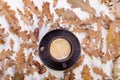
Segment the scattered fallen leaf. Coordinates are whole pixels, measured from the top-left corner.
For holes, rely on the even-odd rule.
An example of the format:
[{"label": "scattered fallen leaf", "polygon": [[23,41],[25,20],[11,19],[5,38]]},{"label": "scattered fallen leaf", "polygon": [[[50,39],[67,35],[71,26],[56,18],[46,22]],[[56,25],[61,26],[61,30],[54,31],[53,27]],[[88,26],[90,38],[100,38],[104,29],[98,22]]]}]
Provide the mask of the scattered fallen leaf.
[{"label": "scattered fallen leaf", "polygon": [[59,0],[53,0],[53,7],[55,7],[57,5],[58,1]]},{"label": "scattered fallen leaf", "polygon": [[64,79],[62,80],[75,80],[75,74],[72,72],[68,73],[70,74],[64,74]]},{"label": "scattered fallen leaf", "polygon": [[10,47],[13,49],[15,43],[13,39],[10,39]]},{"label": "scattered fallen leaf", "polygon": [[33,16],[30,11],[31,10],[29,10],[26,8],[24,9],[25,13],[24,15],[23,12],[18,9],[17,9],[19,14],[21,18],[24,22],[25,24],[29,25],[33,25],[34,20],[33,22]]},{"label": "scattered fallen leaf", "polygon": [[94,69],[93,67],[93,71],[97,74],[103,77],[107,77],[107,76],[101,68],[99,68],[95,67]]},{"label": "scattered fallen leaf", "polygon": [[77,8],[80,7],[81,9],[90,13],[90,14],[94,14],[95,12],[95,10],[90,6],[89,1],[90,0],[86,0],[86,2],[85,2],[82,0],[68,0],[66,1],[72,5],[71,7],[73,8]]},{"label": "scattered fallen leaf", "polygon": [[30,34],[29,36],[27,29],[26,31],[22,31],[18,33],[18,36],[22,38],[23,40],[24,41],[28,41],[30,38]]},{"label": "scattered fallen leaf", "polygon": [[93,78],[90,74],[90,69],[86,64],[83,68],[83,71],[81,72],[82,74],[82,78],[85,80],[93,80]]},{"label": "scattered fallen leaf", "polygon": [[23,2],[26,8],[27,7],[28,8],[34,13],[38,16],[41,15],[41,11],[39,11],[38,7],[35,5],[33,1],[29,0],[23,0]]},{"label": "scattered fallen leaf", "polygon": [[20,49],[17,53],[16,62],[15,67],[16,65],[16,70],[18,76],[19,74],[18,73],[23,71],[23,70],[25,67],[25,56],[23,50],[25,49],[21,48]]},{"label": "scattered fallen leaf", "polygon": [[51,3],[45,2],[47,3],[43,3],[42,10],[43,8],[42,13],[42,14],[46,16],[48,20],[48,21],[52,21],[53,19],[53,17],[50,12],[50,6],[49,8],[50,4]]},{"label": "scattered fallen leaf", "polygon": [[15,72],[14,77],[12,77],[12,80],[24,80],[25,75],[23,74],[18,73],[20,72]]},{"label": "scattered fallen leaf", "polygon": [[107,40],[107,46],[108,48],[115,43],[116,34],[115,30],[115,26],[114,23],[111,23],[110,27],[108,31],[107,38],[106,36]]},{"label": "scattered fallen leaf", "polygon": [[48,75],[49,76],[43,79],[46,80],[56,80],[56,77],[52,75],[51,74],[50,72]]},{"label": "scattered fallen leaf", "polygon": [[10,57],[14,52],[15,51],[9,49],[7,50],[2,50],[0,53],[0,61],[3,61],[5,58],[10,59]]},{"label": "scattered fallen leaf", "polygon": [[107,63],[109,61],[114,59],[114,56],[113,56],[107,52],[102,58],[102,60],[101,58],[102,63]]}]

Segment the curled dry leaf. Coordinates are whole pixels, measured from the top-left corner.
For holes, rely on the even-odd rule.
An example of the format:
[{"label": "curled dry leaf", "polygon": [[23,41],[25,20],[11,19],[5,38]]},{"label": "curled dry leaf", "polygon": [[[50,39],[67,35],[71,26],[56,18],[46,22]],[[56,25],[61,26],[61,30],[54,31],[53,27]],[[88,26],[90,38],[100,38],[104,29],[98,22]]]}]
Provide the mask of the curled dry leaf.
[{"label": "curled dry leaf", "polygon": [[21,13],[23,12],[21,11],[18,9],[17,9],[19,14],[21,18],[24,22],[25,24],[29,25],[33,25],[34,20],[33,22],[33,16],[30,11],[31,10],[29,10],[26,8],[24,8],[25,14]]},{"label": "curled dry leaf", "polygon": [[42,10],[43,8],[42,13],[42,15],[45,15],[47,17],[48,21],[52,21],[53,19],[53,17],[50,12],[50,6],[49,8],[50,4],[51,3],[46,2],[44,4],[43,2]]},{"label": "curled dry leaf", "polygon": [[95,68],[97,67],[93,68],[93,71],[97,74],[103,77],[107,77],[107,76],[101,68]]},{"label": "curled dry leaf", "polygon": [[85,80],[93,80],[93,78],[90,74],[90,69],[86,64],[83,68],[82,74],[82,78]]},{"label": "curled dry leaf", "polygon": [[29,0],[23,0],[23,2],[26,8],[27,7],[28,8],[34,13],[38,16],[39,15],[41,15],[41,13],[38,8],[34,3],[33,1]]},{"label": "curled dry leaf", "polygon": [[86,2],[85,2],[82,0],[68,0],[66,1],[72,5],[71,7],[73,8],[77,8],[80,7],[81,9],[90,13],[90,14],[94,14],[95,12],[95,10],[90,6],[89,1],[90,0],[86,0]]}]

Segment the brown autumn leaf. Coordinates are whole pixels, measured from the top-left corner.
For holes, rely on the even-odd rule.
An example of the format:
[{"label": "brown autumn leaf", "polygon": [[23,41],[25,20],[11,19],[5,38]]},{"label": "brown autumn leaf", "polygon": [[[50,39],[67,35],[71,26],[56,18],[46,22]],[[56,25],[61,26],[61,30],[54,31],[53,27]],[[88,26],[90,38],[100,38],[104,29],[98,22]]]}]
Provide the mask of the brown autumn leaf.
[{"label": "brown autumn leaf", "polygon": [[85,80],[93,80],[93,78],[90,74],[90,69],[86,64],[83,68],[83,71],[81,72],[82,74],[82,78]]},{"label": "brown autumn leaf", "polygon": [[113,60],[114,58],[114,56],[113,56],[107,52],[102,58],[102,60],[101,58],[102,63],[106,63],[110,60]]},{"label": "brown autumn leaf", "polygon": [[17,52],[16,56],[17,54],[16,61],[16,65],[15,63],[16,68],[16,72],[18,72],[18,73],[23,71],[23,70],[25,67],[25,58],[24,51],[23,53],[24,48],[19,48],[21,49]]},{"label": "brown autumn leaf", "polygon": [[43,2],[42,10],[43,8],[42,13],[42,15],[45,15],[47,17],[48,21],[53,21],[53,17],[50,12],[50,6],[49,8],[50,4],[51,3],[46,2],[44,4]]},{"label": "brown autumn leaf", "polygon": [[110,0],[101,0],[102,5],[104,2],[104,4],[109,3],[112,1]]},{"label": "brown autumn leaf", "polygon": [[16,14],[14,10],[10,10],[10,6],[6,6],[6,8],[5,8],[7,12],[6,11],[5,17],[10,25],[10,31],[13,33],[17,34],[21,28],[19,24],[18,20],[15,16],[15,14]]},{"label": "brown autumn leaf", "polygon": [[29,0],[23,0],[23,2],[26,8],[27,7],[28,8],[34,13],[38,16],[41,15],[41,11],[39,11],[38,7],[35,5],[33,1]]},{"label": "brown autumn leaf", "polygon": [[75,74],[72,72],[68,73],[70,74],[64,74],[64,79],[62,80],[75,80]]},{"label": "brown autumn leaf", "polygon": [[0,28],[0,38],[4,38],[3,39],[7,37],[8,37],[8,33],[5,33],[5,28]]},{"label": "brown autumn leaf", "polygon": [[29,10],[26,8],[24,8],[25,13],[24,13],[18,9],[17,10],[21,18],[24,22],[25,24],[29,25],[33,25],[34,20],[33,22],[33,16],[30,11],[31,10]]},{"label": "brown autumn leaf", "polygon": [[53,0],[53,7],[55,7],[57,5],[58,1],[59,0]]},{"label": "brown autumn leaf", "polygon": [[72,5],[71,7],[73,8],[77,8],[80,7],[81,9],[90,13],[90,14],[94,14],[95,12],[95,10],[90,6],[89,1],[90,0],[86,0],[86,2],[85,2],[82,0],[68,0],[66,1]]},{"label": "brown autumn leaf", "polygon": [[25,75],[18,72],[15,72],[14,77],[13,75],[12,80],[24,80]]},{"label": "brown autumn leaf", "polygon": [[73,25],[80,26],[81,22],[81,21],[78,17],[72,10],[66,9],[66,10],[63,8],[59,9],[56,9],[56,12],[59,17],[62,17],[63,22],[61,23],[64,24]]},{"label": "brown autumn leaf", "polygon": [[15,43],[13,39],[10,39],[10,47],[13,49]]},{"label": "brown autumn leaf", "polygon": [[94,69],[93,67],[93,71],[97,74],[103,77],[107,77],[107,76],[101,68],[99,68],[95,67]]},{"label": "brown autumn leaf", "polygon": [[6,12],[6,10],[4,9],[7,4],[5,1],[1,0],[0,3],[0,16],[3,16]]},{"label": "brown autumn leaf", "polygon": [[28,41],[30,39],[30,35],[29,35],[27,30],[23,31],[22,31],[18,33],[18,36],[22,38],[24,41]]},{"label": "brown autumn leaf", "polygon": [[10,56],[14,53],[14,51],[9,49],[7,50],[2,50],[0,53],[0,61],[2,61],[6,58],[8,58],[9,60]]},{"label": "brown autumn leaf", "polygon": [[44,78],[44,80],[56,80],[57,78],[50,73],[49,72],[48,77]]},{"label": "brown autumn leaf", "polygon": [[112,76],[114,80],[119,80],[118,77],[119,79],[120,70],[119,65],[120,67],[120,61],[119,63],[120,59],[120,55],[114,62],[113,65],[114,63],[112,70],[113,74],[112,72]]},{"label": "brown autumn leaf", "polygon": [[38,41],[39,29],[38,29],[37,33],[36,31],[32,32],[30,32],[30,38],[32,41],[34,43]]},{"label": "brown autumn leaf", "polygon": [[38,24],[39,28],[41,28],[43,26],[44,22],[43,17],[44,19],[44,15],[41,15],[37,24]]},{"label": "brown autumn leaf", "polygon": [[114,4],[115,10],[115,14],[116,18],[120,18],[120,13],[119,15],[120,11],[120,7],[119,9],[120,3],[119,1],[118,3]]},{"label": "brown autumn leaf", "polygon": [[115,29],[116,27],[114,23],[111,23],[110,27],[108,31],[107,38],[106,36],[107,42],[107,46],[108,48],[114,44],[115,42],[116,34]]}]

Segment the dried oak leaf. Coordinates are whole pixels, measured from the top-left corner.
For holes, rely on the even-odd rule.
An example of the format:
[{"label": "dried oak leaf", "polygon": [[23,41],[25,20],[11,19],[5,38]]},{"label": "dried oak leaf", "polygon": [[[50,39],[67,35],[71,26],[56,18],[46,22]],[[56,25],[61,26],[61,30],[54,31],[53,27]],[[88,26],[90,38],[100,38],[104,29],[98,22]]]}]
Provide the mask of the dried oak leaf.
[{"label": "dried oak leaf", "polygon": [[23,70],[25,67],[25,56],[23,50],[24,52],[24,48],[20,48],[20,49],[17,53],[16,62],[15,67],[16,65],[16,72],[18,72],[18,73],[23,71]]},{"label": "dried oak leaf", "polygon": [[120,2],[119,2],[114,5],[115,9],[115,14],[116,18],[120,18],[120,13],[119,15],[120,11],[119,5],[120,7]]},{"label": "dried oak leaf", "polygon": [[90,69],[86,64],[83,68],[83,71],[81,72],[82,74],[82,78],[85,80],[93,80],[93,78],[90,74]]},{"label": "dried oak leaf", "polygon": [[21,28],[19,24],[18,20],[15,16],[15,11],[14,10],[10,10],[10,6],[6,6],[6,9],[5,7],[7,14],[6,12],[5,17],[10,25],[10,31],[16,34],[18,33]]},{"label": "dried oak leaf", "polygon": [[13,49],[15,43],[13,39],[10,39],[10,47]]},{"label": "dried oak leaf", "polygon": [[55,80],[58,79],[54,76],[50,74],[52,73],[49,73],[47,78],[44,78],[44,80]]},{"label": "dried oak leaf", "polygon": [[36,67],[32,67],[33,63],[33,57],[31,52],[26,61],[26,66],[27,70],[25,74],[25,75],[34,74],[34,72],[38,72],[39,69]]},{"label": "dried oak leaf", "polygon": [[23,2],[25,6],[25,7],[29,8],[32,12],[36,14],[37,16],[41,14],[41,11],[39,11],[38,7],[35,5],[33,1],[29,0],[23,0]]},{"label": "dried oak leaf", "polygon": [[31,39],[33,43],[37,42],[38,40],[39,28],[37,32],[37,30],[33,32],[30,32],[30,39]]},{"label": "dried oak leaf", "polygon": [[14,53],[14,51],[9,49],[7,50],[2,50],[0,53],[0,61],[2,61],[6,58],[8,58],[9,60],[10,56]]},{"label": "dried oak leaf", "polygon": [[53,0],[53,7],[55,7],[57,5],[58,1],[59,0]]},{"label": "dried oak leaf", "polygon": [[31,10],[29,10],[26,8],[24,8],[25,13],[24,13],[18,9],[17,9],[19,14],[21,18],[24,22],[25,24],[29,25],[33,25],[34,19],[33,21],[33,16],[30,11]]},{"label": "dried oak leaf", "polygon": [[77,8],[80,7],[81,9],[90,13],[90,14],[94,14],[95,12],[95,10],[90,6],[89,1],[90,0],[86,0],[86,2],[85,2],[82,0],[68,0],[66,1],[72,5],[71,7],[73,8]]},{"label": "dried oak leaf", "polygon": [[79,26],[81,23],[81,21],[78,17],[73,11],[68,9],[64,10],[64,8],[60,8],[62,9],[56,9],[56,12],[59,17],[62,17],[63,21],[62,23],[65,24],[71,25],[75,25]]},{"label": "dried oak leaf", "polygon": [[5,7],[7,4],[5,1],[1,0],[0,1],[0,16],[3,16],[6,12]]},{"label": "dried oak leaf", "polygon": [[50,6],[49,8],[50,4],[51,3],[45,2],[47,3],[43,3],[42,10],[43,8],[42,13],[42,14],[46,16],[48,20],[49,21],[53,21],[53,17],[50,12]]},{"label": "dried oak leaf", "polygon": [[12,77],[12,80],[24,80],[25,75],[18,72],[15,72],[14,77]]},{"label": "dried oak leaf", "polygon": [[68,74],[64,74],[64,79],[62,80],[75,80],[75,75],[72,71]]},{"label": "dried oak leaf", "polygon": [[3,39],[7,37],[8,37],[8,33],[3,33],[5,32],[5,28],[0,28],[0,38],[4,38]]},{"label": "dried oak leaf", "polygon": [[111,23],[110,27],[108,31],[107,38],[106,36],[107,42],[107,46],[108,48],[114,44],[115,43],[116,35],[115,29],[116,27],[114,23]]},{"label": "dried oak leaf", "polygon": [[100,68],[95,67],[94,69],[93,67],[93,71],[97,74],[103,77],[107,77],[106,73],[104,73],[104,71]]},{"label": "dried oak leaf", "polygon": [[39,28],[41,28],[43,26],[44,20],[43,21],[44,15],[41,15],[39,20],[37,24],[38,24]]},{"label": "dried oak leaf", "polygon": [[18,36],[22,38],[24,41],[28,41],[30,39],[30,35],[29,35],[27,30],[23,31],[22,31],[18,33]]},{"label": "dried oak leaf", "polygon": [[101,58],[102,63],[106,63],[110,60],[113,60],[114,58],[114,56],[113,56],[107,52],[102,58],[102,60]]}]

